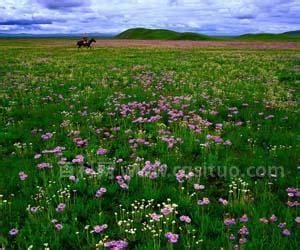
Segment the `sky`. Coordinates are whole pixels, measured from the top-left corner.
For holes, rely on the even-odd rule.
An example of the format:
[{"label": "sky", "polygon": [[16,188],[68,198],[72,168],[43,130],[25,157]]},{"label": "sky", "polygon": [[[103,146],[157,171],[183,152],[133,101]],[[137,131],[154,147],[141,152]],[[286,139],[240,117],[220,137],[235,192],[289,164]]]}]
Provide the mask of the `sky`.
[{"label": "sky", "polygon": [[100,33],[115,34],[130,28],[138,27],[171,29],[172,30],[197,32],[212,35],[237,35],[247,33],[258,33],[262,32],[277,33],[294,30],[300,30],[300,0],[126,0],[4,0],[0,0],[0,32],[9,34],[16,33],[46,34],[61,33]]}]

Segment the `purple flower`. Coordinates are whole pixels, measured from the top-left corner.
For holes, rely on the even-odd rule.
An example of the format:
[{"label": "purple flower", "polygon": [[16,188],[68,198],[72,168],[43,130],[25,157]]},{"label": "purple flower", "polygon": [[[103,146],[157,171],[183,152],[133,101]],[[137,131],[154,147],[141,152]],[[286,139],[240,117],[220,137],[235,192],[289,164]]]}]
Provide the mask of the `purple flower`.
[{"label": "purple flower", "polygon": [[236,237],[232,234],[229,236],[230,241],[231,240],[235,240]]},{"label": "purple flower", "polygon": [[228,203],[228,201],[222,198],[219,198],[219,202],[223,204],[225,207]]},{"label": "purple flower", "polygon": [[28,176],[28,175],[24,173],[26,172],[21,171],[23,172],[19,172],[19,176],[20,180],[24,181],[25,180],[26,180]]},{"label": "purple flower", "polygon": [[282,232],[283,235],[286,236],[290,236],[291,235],[291,231],[287,229],[284,229]]},{"label": "purple flower", "polygon": [[155,214],[157,213],[153,213],[151,214],[150,215],[151,219],[155,221],[159,221],[160,219],[163,215]]},{"label": "purple flower", "polygon": [[282,229],[286,227],[286,223],[284,222],[285,223],[280,223],[279,222],[278,227]]},{"label": "purple flower", "polygon": [[201,206],[205,206],[209,204],[210,202],[208,198],[206,197],[205,196],[202,200],[198,200],[197,204]]},{"label": "purple flower", "polygon": [[246,226],[244,226],[240,229],[239,230],[239,234],[242,235],[249,235],[249,232]]},{"label": "purple flower", "polygon": [[173,212],[173,208],[169,207],[163,207],[165,208],[161,209],[161,213],[165,216],[166,216]]},{"label": "purple flower", "polygon": [[276,222],[278,219],[274,214],[268,219],[272,222]]},{"label": "purple flower", "polygon": [[9,233],[10,236],[16,236],[18,233],[19,232],[18,229],[14,228],[10,230]]},{"label": "purple flower", "polygon": [[165,235],[165,236],[168,240],[168,242],[173,244],[176,243],[177,243],[179,236],[178,234],[174,234],[171,232],[167,232]]},{"label": "purple flower", "polygon": [[248,218],[246,214],[245,214],[240,218],[240,222],[247,222],[248,220]]},{"label": "purple flower", "polygon": [[104,225],[98,225],[94,226],[93,233],[99,234],[105,231],[107,228],[108,227],[107,224],[102,224]]},{"label": "purple flower", "polygon": [[58,224],[54,224],[56,225],[54,226],[57,231],[60,231],[63,227],[63,225],[59,223],[56,223]]},{"label": "purple flower", "polygon": [[97,190],[95,197],[98,198],[102,197],[104,193],[105,194],[107,192],[106,188],[102,188],[104,187],[100,188],[101,189]]},{"label": "purple flower", "polygon": [[45,169],[51,169],[53,166],[49,163],[44,162],[37,165],[37,166],[40,170]]},{"label": "purple flower", "polygon": [[101,148],[97,150],[97,154],[100,155],[105,155],[107,153],[107,149]]},{"label": "purple flower", "polygon": [[49,140],[53,135],[54,134],[49,132],[44,134],[40,137],[44,140]]},{"label": "purple flower", "polygon": [[180,221],[187,223],[190,223],[191,222],[191,218],[189,216],[183,215],[181,216],[180,217]]},{"label": "purple flower", "polygon": [[234,218],[228,218],[224,220],[224,225],[229,226],[236,224],[236,222]]},{"label": "purple flower", "polygon": [[82,155],[79,155],[75,156],[75,157],[72,161],[72,163],[83,164],[84,162],[84,156]]},{"label": "purple flower", "polygon": [[120,250],[125,249],[128,245],[128,243],[124,240],[117,240],[119,241],[114,240],[113,241],[109,241],[104,243],[104,247],[105,247],[112,250]]},{"label": "purple flower", "polygon": [[63,212],[66,206],[67,205],[63,203],[59,203],[56,209],[57,212]]}]

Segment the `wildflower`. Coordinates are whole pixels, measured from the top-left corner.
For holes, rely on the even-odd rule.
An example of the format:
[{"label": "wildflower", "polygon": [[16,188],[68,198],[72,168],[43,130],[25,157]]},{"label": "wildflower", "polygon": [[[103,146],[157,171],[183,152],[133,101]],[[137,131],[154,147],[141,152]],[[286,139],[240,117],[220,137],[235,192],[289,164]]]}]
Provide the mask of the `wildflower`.
[{"label": "wildflower", "polygon": [[59,231],[63,228],[63,225],[59,223],[55,224],[55,228],[58,232]]},{"label": "wildflower", "polygon": [[106,225],[108,224],[104,224],[102,225],[98,225],[94,226],[94,228],[92,232],[98,234],[99,234],[105,231],[105,228],[106,230],[108,226]]},{"label": "wildflower", "polygon": [[272,222],[276,222],[278,220],[276,216],[274,214],[268,219]]},{"label": "wildflower", "polygon": [[82,155],[79,155],[75,156],[75,157],[72,161],[72,163],[83,164],[84,162],[84,156]]},{"label": "wildflower", "polygon": [[35,213],[38,212],[39,208],[40,207],[31,207],[30,210],[31,213]]},{"label": "wildflower", "polygon": [[114,240],[113,241],[109,241],[104,243],[104,247],[105,247],[112,250],[120,250],[125,249],[128,245],[128,243],[124,240],[117,240],[119,241]]},{"label": "wildflower", "polygon": [[198,191],[205,189],[205,186],[203,185],[198,184],[194,184],[194,188],[197,192]]},{"label": "wildflower", "polygon": [[268,224],[269,220],[268,222],[268,218],[267,220],[264,216],[263,218],[260,218],[260,222],[264,224]]},{"label": "wildflower", "polygon": [[54,134],[49,132],[44,134],[40,137],[44,140],[49,140],[53,135]]},{"label": "wildflower", "polygon": [[202,200],[198,200],[197,204],[201,206],[204,206],[209,204],[210,202],[208,198],[206,197],[205,196]]},{"label": "wildflower", "polygon": [[56,209],[57,212],[63,212],[66,206],[67,205],[63,203],[59,203]]},{"label": "wildflower", "polygon": [[244,237],[243,237],[239,239],[239,244],[245,244],[247,241],[248,240]]},{"label": "wildflower", "polygon": [[155,214],[157,213],[153,213],[151,214],[150,215],[151,219],[155,221],[159,221],[160,219],[163,215]]},{"label": "wildflower", "polygon": [[285,223],[280,223],[279,222],[278,227],[282,229],[286,227],[286,223],[284,222]]},{"label": "wildflower", "polygon": [[103,194],[107,192],[106,188],[102,188],[104,187],[100,188],[101,189],[97,190],[95,197],[96,195],[96,198],[99,198],[103,196]]},{"label": "wildflower", "polygon": [[290,236],[291,235],[291,231],[287,229],[284,229],[282,232],[283,235],[286,236]]},{"label": "wildflower", "polygon": [[50,163],[43,162],[43,163],[38,164],[37,166],[40,170],[45,169],[49,169],[53,167]]},{"label": "wildflower", "polygon": [[234,218],[228,218],[224,220],[224,224],[227,226],[230,226],[236,224],[236,222]]},{"label": "wildflower", "polygon": [[296,223],[299,224],[300,224],[300,217],[296,217],[295,220]]},{"label": "wildflower", "polygon": [[10,236],[16,236],[18,233],[19,232],[18,229],[14,228],[10,230],[9,233]]},{"label": "wildflower", "polygon": [[232,234],[229,236],[230,241],[231,240],[235,240],[236,237]]},{"label": "wildflower", "polygon": [[101,148],[97,150],[97,154],[100,155],[105,155],[107,152],[107,150],[103,148]]},{"label": "wildflower", "polygon": [[240,218],[240,222],[247,222],[248,220],[248,218],[246,214],[245,214]]},{"label": "wildflower", "polygon": [[190,223],[191,222],[191,218],[189,216],[183,215],[181,216],[180,217],[180,221],[187,223]]},{"label": "wildflower", "polygon": [[178,234],[174,234],[171,232],[167,232],[165,235],[165,236],[168,240],[168,242],[173,244],[176,243],[177,243],[179,236]]},{"label": "wildflower", "polygon": [[228,201],[222,198],[219,198],[219,202],[223,204],[225,207],[228,203]]},{"label": "wildflower", "polygon": [[249,232],[246,226],[244,226],[239,230],[239,234],[242,235],[248,235],[249,233]]},{"label": "wildflower", "polygon": [[69,180],[75,182],[76,180],[76,176],[72,175],[70,177],[69,175]]},{"label": "wildflower", "polygon": [[161,209],[161,213],[165,216],[168,215],[173,212],[173,208],[171,207],[163,207],[165,208]]},{"label": "wildflower", "polygon": [[28,176],[28,175],[24,173],[26,172],[21,171],[23,172],[19,172],[19,176],[20,180],[24,181],[25,180],[26,180]]}]

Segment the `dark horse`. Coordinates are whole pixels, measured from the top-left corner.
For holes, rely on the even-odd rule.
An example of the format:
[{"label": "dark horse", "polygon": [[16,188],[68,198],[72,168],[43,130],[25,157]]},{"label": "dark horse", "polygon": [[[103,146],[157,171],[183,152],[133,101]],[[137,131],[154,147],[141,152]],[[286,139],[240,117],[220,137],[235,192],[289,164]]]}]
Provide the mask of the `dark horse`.
[{"label": "dark horse", "polygon": [[93,38],[91,39],[86,42],[82,40],[78,41],[77,44],[78,48],[84,47],[91,48],[91,45],[94,41],[96,44],[96,40]]}]

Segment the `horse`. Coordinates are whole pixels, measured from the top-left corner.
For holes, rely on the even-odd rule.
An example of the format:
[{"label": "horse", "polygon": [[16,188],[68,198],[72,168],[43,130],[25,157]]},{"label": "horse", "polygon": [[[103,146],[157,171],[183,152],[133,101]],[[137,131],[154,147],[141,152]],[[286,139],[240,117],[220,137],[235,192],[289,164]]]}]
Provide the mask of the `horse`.
[{"label": "horse", "polygon": [[91,48],[91,45],[93,42],[96,43],[96,40],[93,38],[89,40],[90,41],[85,42],[82,40],[78,41],[77,43],[78,49],[82,47],[82,46],[84,47]]}]

